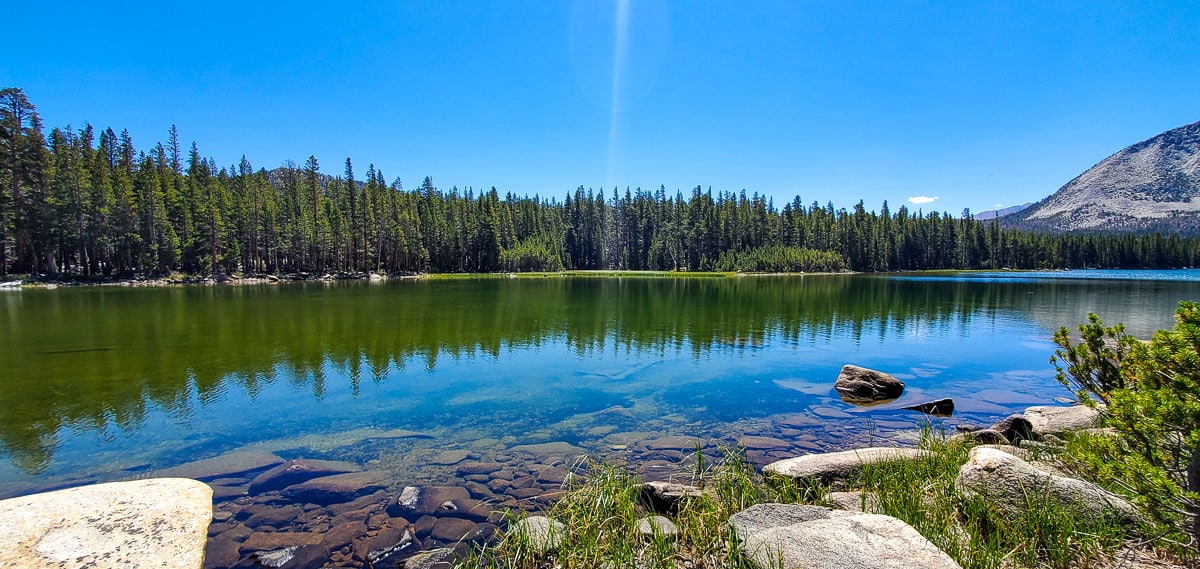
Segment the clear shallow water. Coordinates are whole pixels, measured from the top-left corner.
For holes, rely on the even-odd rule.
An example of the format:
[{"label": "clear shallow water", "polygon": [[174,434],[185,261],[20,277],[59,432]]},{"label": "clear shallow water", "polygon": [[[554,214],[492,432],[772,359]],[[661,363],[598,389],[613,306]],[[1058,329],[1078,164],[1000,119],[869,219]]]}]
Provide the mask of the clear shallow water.
[{"label": "clear shallow water", "polygon": [[[446,479],[454,470],[429,463],[446,449],[466,449],[483,460],[523,444],[566,442],[596,454],[625,456],[656,436],[687,435],[732,442],[744,435],[764,435],[792,441],[795,447],[756,453],[757,462],[805,451],[907,436],[924,419],[911,411],[847,406],[832,391],[839,368],[847,362],[891,372],[908,382],[907,401],[954,397],[959,412],[944,423],[989,421],[1068,394],[1052,379],[1050,333],[1060,325],[1075,325],[1091,310],[1141,336],[1172,324],[1171,313],[1179,300],[1200,299],[1200,270],[716,278],[616,278],[482,279],[146,289],[86,288],[0,292],[0,497],[64,485],[147,476],[162,468],[239,449],[264,449],[286,457],[340,458],[393,473],[398,482]],[[398,427],[428,433],[432,439],[378,440],[371,436]]]}]

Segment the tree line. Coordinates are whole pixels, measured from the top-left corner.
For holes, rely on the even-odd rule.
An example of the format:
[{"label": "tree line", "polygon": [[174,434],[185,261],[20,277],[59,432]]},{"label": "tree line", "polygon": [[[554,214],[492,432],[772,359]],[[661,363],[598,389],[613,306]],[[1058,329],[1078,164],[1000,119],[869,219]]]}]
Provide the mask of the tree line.
[{"label": "tree line", "polygon": [[687,192],[577,188],[560,199],[472,189],[438,189],[429,176],[411,191],[371,165],[360,178],[348,157],[336,177],[327,174],[313,155],[300,165],[289,162],[273,170],[255,169],[247,158],[225,167],[202,155],[194,142],[185,152],[173,125],[165,141],[139,151],[126,130],[56,127],[47,134],[35,107],[19,88],[0,92],[0,275],[69,273],[88,276],[180,272],[192,274],[380,271],[390,273],[532,271],[595,269],[700,271],[893,270],[1105,267],[1110,268],[1162,268],[1200,265],[1200,239],[1158,234],[1056,234],[1003,229],[994,221],[975,221],[965,209],[961,216],[899,208],[868,211],[861,201],[848,210],[794,199],[779,208],[768,196],[695,188]]}]

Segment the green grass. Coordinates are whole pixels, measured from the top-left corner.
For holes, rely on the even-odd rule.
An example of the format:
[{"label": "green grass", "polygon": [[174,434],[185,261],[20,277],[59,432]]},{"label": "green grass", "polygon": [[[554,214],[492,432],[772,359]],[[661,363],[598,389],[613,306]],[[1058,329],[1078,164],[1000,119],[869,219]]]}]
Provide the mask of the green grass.
[{"label": "green grass", "polygon": [[829,491],[840,489],[866,490],[877,494],[882,512],[905,521],[967,569],[1038,567],[1094,567],[1109,558],[1136,530],[1112,520],[1091,521],[1080,517],[1072,508],[1031,495],[1024,515],[1004,515],[982,497],[960,495],[953,485],[960,466],[967,461],[969,446],[949,442],[928,432],[922,438],[921,446],[933,452],[931,459],[886,463],[865,468],[855,477],[832,487],[777,477],[763,478],[736,450],[725,449],[723,459],[709,464],[698,454],[681,467],[679,482],[696,484],[704,490],[704,497],[685,499],[672,519],[680,529],[677,537],[643,536],[637,530],[638,520],[648,514],[635,476],[621,466],[595,461],[582,462],[563,497],[544,514],[565,524],[570,529],[556,552],[538,555],[521,536],[511,535],[460,564],[460,568],[525,569],[620,567],[751,568],[751,563],[741,555],[727,521],[730,515],[761,502],[828,504]]}]

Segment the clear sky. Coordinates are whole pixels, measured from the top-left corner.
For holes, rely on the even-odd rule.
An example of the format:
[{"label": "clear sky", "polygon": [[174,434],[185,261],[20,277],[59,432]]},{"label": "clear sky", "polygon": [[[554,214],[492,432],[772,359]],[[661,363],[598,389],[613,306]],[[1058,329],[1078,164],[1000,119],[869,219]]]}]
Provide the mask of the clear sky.
[{"label": "clear sky", "polygon": [[150,148],[176,123],[183,139],[226,166],[246,155],[257,168],[318,156],[324,172],[337,175],[349,155],[360,177],[370,162],[414,188],[428,174],[441,189],[473,187],[560,197],[576,187],[706,188],[765,193],[780,203],[795,197],[845,207],[863,199],[870,210],[887,200],[893,209],[916,196],[938,197],[916,208],[974,212],[1041,199],[1109,154],[1131,143],[1200,119],[1200,2],[902,1],[759,2],[546,0],[485,3],[437,0],[417,2],[15,2],[4,10],[7,24],[0,38],[0,85],[23,87],[47,124],[128,128],[139,148]]}]

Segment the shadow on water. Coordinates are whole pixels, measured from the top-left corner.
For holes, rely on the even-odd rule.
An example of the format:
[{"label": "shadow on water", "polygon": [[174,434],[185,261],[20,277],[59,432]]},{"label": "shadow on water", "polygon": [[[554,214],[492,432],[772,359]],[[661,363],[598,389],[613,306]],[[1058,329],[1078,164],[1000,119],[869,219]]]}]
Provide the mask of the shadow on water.
[{"label": "shadow on water", "polygon": [[[1125,321],[1136,335],[1170,324],[1169,313],[1177,301],[1196,294],[1198,283],[1119,281],[1047,282],[998,282],[946,279],[910,280],[873,276],[811,276],[725,279],[606,279],[578,278],[409,281],[373,285],[349,283],[143,289],[107,288],[32,290],[5,297],[0,305],[0,393],[0,451],[25,474],[36,475],[50,465],[64,432],[98,432],[102,438],[145,428],[152,408],[184,421],[200,408],[243,391],[248,412],[260,391],[283,382],[321,402],[334,382],[358,396],[365,383],[429,381],[420,371],[434,371],[442,362],[561,344],[578,358],[597,353],[674,354],[719,364],[729,356],[774,346],[870,344],[932,328],[967,333],[973,324],[1002,316],[1036,322],[1048,333],[1059,325],[1079,322],[1088,311],[1100,311],[1109,322]],[[612,375],[606,382],[636,381],[636,374]]]}]

